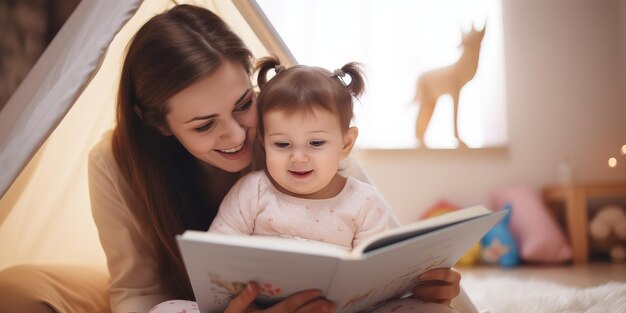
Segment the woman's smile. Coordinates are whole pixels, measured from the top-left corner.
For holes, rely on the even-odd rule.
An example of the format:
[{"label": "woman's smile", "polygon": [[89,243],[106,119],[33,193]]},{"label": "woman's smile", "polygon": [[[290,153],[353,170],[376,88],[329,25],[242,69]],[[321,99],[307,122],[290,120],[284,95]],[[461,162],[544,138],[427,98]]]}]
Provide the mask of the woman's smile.
[{"label": "woman's smile", "polygon": [[225,158],[231,160],[236,160],[240,158],[246,154],[249,150],[249,143],[248,145],[247,140],[245,141],[239,145],[232,148],[222,150],[218,149],[215,149],[216,153],[217,152]]},{"label": "woman's smile", "polygon": [[223,150],[217,149],[217,151],[218,151],[229,154],[235,153],[239,151],[243,148],[245,142],[233,148]]}]

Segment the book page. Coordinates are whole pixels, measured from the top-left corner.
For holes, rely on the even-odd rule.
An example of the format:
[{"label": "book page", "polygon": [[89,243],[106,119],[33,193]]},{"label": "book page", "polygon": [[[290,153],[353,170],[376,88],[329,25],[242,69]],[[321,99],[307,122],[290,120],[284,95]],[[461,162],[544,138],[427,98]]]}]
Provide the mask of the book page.
[{"label": "book page", "polygon": [[325,245],[280,238],[247,236],[246,237],[188,231],[177,239],[191,282],[201,312],[223,312],[231,298],[240,292],[249,281],[255,281],[261,286],[259,301],[266,304],[272,303],[296,292],[308,289],[317,289],[327,292],[338,262],[341,255],[347,255],[348,251]]},{"label": "book page", "polygon": [[388,230],[369,239],[353,249],[352,255],[357,258],[364,253],[410,238],[457,223],[489,214],[494,212],[482,206],[476,206],[459,210],[423,220],[418,221]]},{"label": "book page", "polygon": [[235,235],[188,230],[181,236],[186,240],[205,242],[209,242],[215,244],[219,244],[264,249],[278,251],[317,255],[338,258],[342,258],[346,257],[350,254],[349,250],[333,244],[316,241],[302,239],[288,238],[283,238],[274,236],[244,235]]},{"label": "book page", "polygon": [[349,313],[371,308],[382,301],[406,294],[416,283],[415,279],[422,273],[428,270],[436,268],[450,268],[459,260],[472,245],[479,241],[482,236],[502,217],[505,212],[496,212],[482,217],[455,224],[446,228],[440,229],[375,250],[365,254],[361,259],[344,260],[339,266],[332,286],[328,294],[329,299],[335,301],[339,313]]}]

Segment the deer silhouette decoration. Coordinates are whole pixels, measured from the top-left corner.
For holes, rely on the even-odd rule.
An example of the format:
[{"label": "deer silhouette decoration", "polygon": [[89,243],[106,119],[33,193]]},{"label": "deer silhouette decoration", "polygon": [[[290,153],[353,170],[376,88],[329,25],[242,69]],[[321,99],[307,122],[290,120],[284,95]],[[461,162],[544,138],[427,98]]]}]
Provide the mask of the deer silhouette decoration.
[{"label": "deer silhouette decoration", "polygon": [[416,123],[416,136],[419,141],[420,146],[425,146],[424,141],[424,136],[429,124],[438,99],[443,95],[448,94],[452,97],[454,105],[454,135],[458,142],[460,147],[466,147],[466,144],[459,138],[458,129],[458,117],[459,97],[462,87],[474,77],[477,69],[479,58],[481,42],[484,36],[485,28],[478,30],[472,27],[472,30],[462,35],[462,39],[461,46],[463,50],[461,55],[457,62],[446,67],[435,69],[424,73],[418,78],[417,82],[415,100],[419,103],[420,107]]}]

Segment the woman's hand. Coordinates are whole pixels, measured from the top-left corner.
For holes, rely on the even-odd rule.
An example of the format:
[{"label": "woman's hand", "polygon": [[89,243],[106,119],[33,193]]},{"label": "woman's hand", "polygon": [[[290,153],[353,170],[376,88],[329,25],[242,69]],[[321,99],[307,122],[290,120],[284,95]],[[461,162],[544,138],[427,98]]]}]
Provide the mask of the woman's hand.
[{"label": "woman's hand", "polygon": [[247,312],[270,313],[296,313],[335,312],[335,308],[333,303],[321,297],[321,292],[313,290],[299,292],[288,297],[277,304],[264,310],[259,309],[253,302],[258,293],[258,286],[254,283],[249,283],[246,288],[239,293],[236,297],[231,300],[224,313],[242,313]]},{"label": "woman's hand", "polygon": [[449,306],[453,298],[460,294],[460,283],[461,275],[456,269],[443,269],[435,269],[425,272],[418,277],[418,283],[412,290],[413,296],[425,302],[433,302],[447,305]]}]

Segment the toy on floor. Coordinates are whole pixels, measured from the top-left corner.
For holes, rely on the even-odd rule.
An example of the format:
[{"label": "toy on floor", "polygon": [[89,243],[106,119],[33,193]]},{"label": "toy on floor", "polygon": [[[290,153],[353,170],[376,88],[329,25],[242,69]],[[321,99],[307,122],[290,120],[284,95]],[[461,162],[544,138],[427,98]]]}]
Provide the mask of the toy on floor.
[{"label": "toy on floor", "polygon": [[[455,211],[459,210],[461,208],[444,200],[441,200],[432,207],[425,211],[420,217],[420,219],[424,219],[436,216]],[[462,258],[458,261],[457,266],[471,266],[475,264],[479,261],[480,257],[480,243],[476,243],[468,250]]]},{"label": "toy on floor", "polygon": [[481,244],[482,248],[481,253],[483,261],[490,264],[497,264],[504,267],[512,267],[518,265],[520,260],[518,247],[512,234],[509,227],[512,208],[511,204],[506,204],[504,208],[508,212],[502,220],[490,229],[487,233],[481,240]]},{"label": "toy on floor", "polygon": [[504,208],[506,204],[510,204],[514,209],[511,213],[509,228],[516,241],[519,252],[520,260],[536,263],[560,263],[572,259],[572,250],[564,233],[559,224],[550,213],[549,209],[544,203],[542,196],[537,190],[524,186],[499,187],[490,193],[491,208]]},{"label": "toy on floor", "polygon": [[604,254],[608,254],[611,260],[616,263],[623,263],[626,259],[626,216],[624,207],[616,205],[611,205],[600,208],[591,221],[589,226],[590,242],[591,251]]}]

